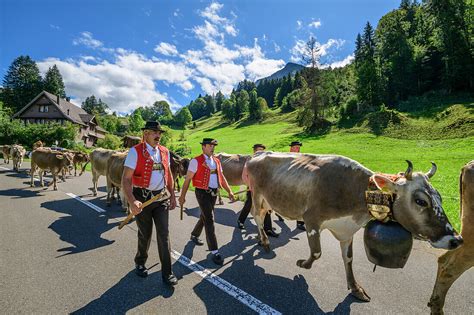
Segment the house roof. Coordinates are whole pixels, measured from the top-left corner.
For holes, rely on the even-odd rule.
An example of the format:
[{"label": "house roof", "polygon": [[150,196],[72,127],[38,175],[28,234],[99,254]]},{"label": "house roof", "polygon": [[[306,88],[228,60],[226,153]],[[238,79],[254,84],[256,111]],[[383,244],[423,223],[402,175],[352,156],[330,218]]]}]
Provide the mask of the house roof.
[{"label": "house roof", "polygon": [[[47,97],[50,101],[52,103],[57,106],[60,111],[66,118],[75,123],[82,125],[86,125],[93,120],[95,116],[88,113],[82,109],[82,108],[71,103],[65,99],[60,98],[58,103],[58,97],[55,95],[46,91],[43,91],[35,97],[32,101],[25,106],[19,111],[13,115],[13,119],[19,117],[22,113],[39,99],[43,95]],[[98,126],[102,132],[106,130],[104,130]]]}]

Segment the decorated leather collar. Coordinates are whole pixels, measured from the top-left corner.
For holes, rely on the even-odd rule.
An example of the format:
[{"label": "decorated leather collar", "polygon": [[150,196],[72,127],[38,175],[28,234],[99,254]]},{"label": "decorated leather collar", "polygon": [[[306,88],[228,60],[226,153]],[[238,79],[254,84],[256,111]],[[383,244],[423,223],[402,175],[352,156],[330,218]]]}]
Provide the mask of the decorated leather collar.
[{"label": "decorated leather collar", "polygon": [[[393,217],[393,202],[395,201],[396,195],[389,192],[385,192],[379,189],[375,183],[373,176],[370,176],[368,184],[368,188],[365,193],[365,198],[368,210],[371,216],[377,220],[385,223],[390,220],[394,220]],[[384,176],[395,182],[404,176],[403,175],[383,174],[378,174]]]}]

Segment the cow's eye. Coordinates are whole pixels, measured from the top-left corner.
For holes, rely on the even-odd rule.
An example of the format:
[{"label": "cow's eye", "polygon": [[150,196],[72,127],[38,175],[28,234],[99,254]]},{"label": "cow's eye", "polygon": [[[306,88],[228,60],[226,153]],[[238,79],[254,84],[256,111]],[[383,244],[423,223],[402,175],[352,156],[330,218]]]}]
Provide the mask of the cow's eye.
[{"label": "cow's eye", "polygon": [[428,205],[426,201],[421,199],[415,199],[416,204],[420,205],[418,206],[426,207]]}]

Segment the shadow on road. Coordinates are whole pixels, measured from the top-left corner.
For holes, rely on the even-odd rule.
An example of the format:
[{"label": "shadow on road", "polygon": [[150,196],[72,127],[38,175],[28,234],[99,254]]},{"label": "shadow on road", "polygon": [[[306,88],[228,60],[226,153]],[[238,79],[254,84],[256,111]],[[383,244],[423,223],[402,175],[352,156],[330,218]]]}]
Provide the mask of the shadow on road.
[{"label": "shadow on road", "polygon": [[131,271],[122,278],[119,282],[109,289],[98,298],[90,302],[86,305],[71,314],[124,314],[128,311],[159,296],[166,298],[172,297],[175,289],[163,285],[160,272],[155,272],[149,275],[146,279],[140,278],[135,275],[134,271]]},{"label": "shadow on road", "polygon": [[114,240],[108,240],[101,237],[102,234],[113,228],[117,227],[118,222],[108,223],[108,216],[96,212],[85,206],[79,205],[74,205],[72,199],[64,199],[45,202],[40,206],[51,211],[68,214],[58,219],[48,227],[60,236],[61,240],[71,244],[72,246],[63,248],[56,250],[59,252],[66,252],[60,256],[83,252],[109,245],[115,242]]}]

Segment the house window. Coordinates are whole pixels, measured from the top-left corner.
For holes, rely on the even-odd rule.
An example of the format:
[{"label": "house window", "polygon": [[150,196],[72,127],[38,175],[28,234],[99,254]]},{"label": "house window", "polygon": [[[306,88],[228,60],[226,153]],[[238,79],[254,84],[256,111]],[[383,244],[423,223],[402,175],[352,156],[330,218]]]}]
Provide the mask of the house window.
[{"label": "house window", "polygon": [[49,112],[49,106],[47,105],[40,105],[39,108],[39,112],[43,112],[45,113]]}]

